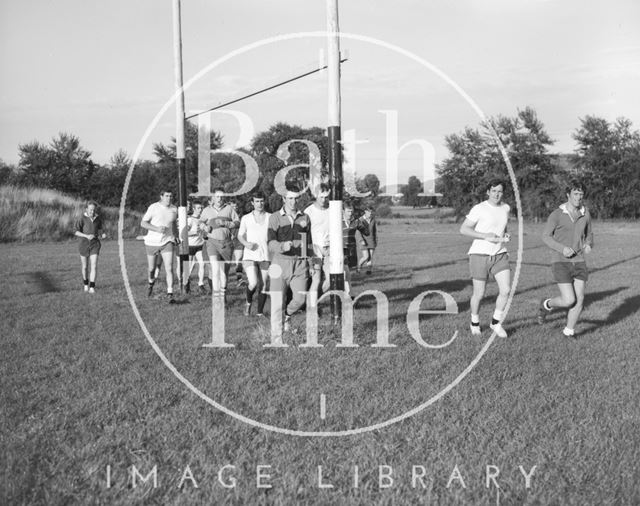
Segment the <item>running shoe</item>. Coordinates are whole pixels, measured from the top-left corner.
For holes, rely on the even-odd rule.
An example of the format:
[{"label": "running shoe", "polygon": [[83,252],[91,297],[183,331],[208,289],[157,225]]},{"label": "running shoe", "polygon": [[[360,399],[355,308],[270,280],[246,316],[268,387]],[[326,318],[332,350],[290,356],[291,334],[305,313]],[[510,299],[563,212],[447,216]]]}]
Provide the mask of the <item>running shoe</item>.
[{"label": "running shoe", "polygon": [[151,297],[153,293],[153,289],[155,282],[155,277],[154,280],[148,283],[148,289],[147,293],[148,297]]},{"label": "running shoe", "polygon": [[490,326],[491,330],[495,332],[498,337],[502,338],[506,338],[508,337],[507,333],[504,329],[500,323],[494,324],[496,325],[490,324]]},{"label": "running shoe", "polygon": [[94,287],[90,287],[88,291],[91,294],[95,294],[95,289]]},{"label": "running shoe", "polygon": [[545,323],[546,317],[550,314],[550,310],[546,309],[546,308],[544,304],[545,300],[544,298],[540,300],[537,317],[537,322],[539,325],[543,325]]},{"label": "running shoe", "polygon": [[173,293],[167,293],[167,297],[169,305],[170,304],[174,304],[176,301]]},{"label": "running shoe", "polygon": [[244,314],[245,316],[249,316],[250,315],[250,311],[251,305],[250,303],[246,303],[245,306],[244,310]]},{"label": "running shoe", "polygon": [[477,336],[478,336],[482,334],[481,330],[480,325],[470,325],[471,334]]}]

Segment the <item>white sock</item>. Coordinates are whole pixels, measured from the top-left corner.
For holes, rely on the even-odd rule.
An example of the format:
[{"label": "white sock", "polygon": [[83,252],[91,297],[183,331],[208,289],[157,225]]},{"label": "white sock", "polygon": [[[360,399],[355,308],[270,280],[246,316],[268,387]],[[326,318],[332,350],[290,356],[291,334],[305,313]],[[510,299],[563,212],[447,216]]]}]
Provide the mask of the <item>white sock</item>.
[{"label": "white sock", "polygon": [[471,322],[474,324],[479,324],[480,321],[479,316],[478,314],[471,314]]},{"label": "white sock", "polygon": [[503,311],[500,311],[496,309],[493,314],[493,319],[500,321],[503,317]]}]

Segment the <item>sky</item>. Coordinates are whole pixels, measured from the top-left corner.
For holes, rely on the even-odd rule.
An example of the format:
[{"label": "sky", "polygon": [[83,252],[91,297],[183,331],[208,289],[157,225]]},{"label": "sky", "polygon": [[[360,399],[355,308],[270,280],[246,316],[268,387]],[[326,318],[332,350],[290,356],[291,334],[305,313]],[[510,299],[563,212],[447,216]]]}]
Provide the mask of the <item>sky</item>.
[{"label": "sky", "polygon": [[[576,147],[571,135],[580,125],[580,119],[592,114],[612,121],[622,116],[630,119],[637,130],[640,126],[640,3],[630,0],[580,2],[572,0],[402,0],[388,1],[340,0],[341,49],[349,57],[342,67],[342,130],[353,130],[360,143],[351,157],[359,175],[375,173],[385,180],[389,166],[389,118],[397,117],[397,176],[400,182],[424,172],[424,142],[432,146],[436,163],[447,157],[444,136],[478,126],[481,119],[471,102],[487,116],[513,116],[526,106],[533,107],[554,141],[551,152],[571,153]],[[132,156],[140,145],[142,158],[153,159],[152,142],[167,142],[175,132],[175,110],[171,106],[150,131],[147,142],[141,144],[144,133],[174,92],[172,0],[20,0],[3,0],[0,4],[0,159],[8,163],[18,163],[18,145],[33,141],[47,143],[61,131],[76,134],[97,163],[106,163],[121,148]],[[182,0],[184,82],[203,74],[184,91],[187,113],[198,112],[318,67],[326,40],[322,37],[292,35],[326,30],[326,6],[324,0]],[[328,125],[327,74],[319,73],[228,107],[249,117],[256,133],[280,121],[310,127]],[[233,114],[214,113],[211,117],[213,128],[220,131],[229,150],[246,141],[251,132],[241,129]],[[221,58],[227,60],[205,72],[201,72]],[[290,33],[289,40],[271,40]]]}]

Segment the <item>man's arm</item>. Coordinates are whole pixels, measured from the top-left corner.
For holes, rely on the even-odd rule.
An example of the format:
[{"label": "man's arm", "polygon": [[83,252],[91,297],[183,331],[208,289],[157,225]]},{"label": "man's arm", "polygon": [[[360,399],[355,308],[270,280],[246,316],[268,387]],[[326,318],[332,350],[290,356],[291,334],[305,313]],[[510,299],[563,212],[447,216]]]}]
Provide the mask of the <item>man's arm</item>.
[{"label": "man's arm", "polygon": [[76,222],[74,235],[77,237],[84,238],[90,240],[94,238],[94,235],[89,234],[85,234],[83,231],[83,223],[82,219],[81,219]]},{"label": "man's arm", "polygon": [[470,218],[466,218],[462,224],[459,230],[461,234],[472,238],[477,239],[485,240],[490,242],[497,243],[502,242],[502,238],[498,236],[494,233],[488,232],[479,232],[474,229],[476,222],[472,221]]},{"label": "man's arm", "polygon": [[152,231],[160,233],[164,233],[167,227],[156,226],[151,224],[151,220],[153,217],[151,205],[145,214],[142,219],[140,224],[142,228]]},{"label": "man's arm", "polygon": [[568,258],[575,255],[575,251],[570,247],[564,245],[553,238],[553,234],[558,224],[558,214],[554,211],[549,215],[541,236],[544,243],[550,248]]},{"label": "man's arm", "polygon": [[277,232],[279,228],[279,224],[278,217],[276,213],[275,213],[270,216],[267,236],[268,244],[268,248],[270,252],[275,253],[282,253],[289,250],[290,247],[285,250],[283,246],[287,243],[281,243],[277,238]]}]

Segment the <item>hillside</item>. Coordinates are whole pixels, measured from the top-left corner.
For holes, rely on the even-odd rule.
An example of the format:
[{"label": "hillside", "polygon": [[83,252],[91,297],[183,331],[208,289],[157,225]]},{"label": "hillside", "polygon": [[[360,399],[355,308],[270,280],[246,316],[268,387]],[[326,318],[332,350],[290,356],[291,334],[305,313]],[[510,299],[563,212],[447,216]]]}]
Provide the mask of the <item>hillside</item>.
[{"label": "hillside", "polygon": [[[11,186],[0,186],[0,242],[9,242],[54,241],[65,240],[73,237],[75,222],[84,210],[85,202],[52,190],[33,188],[23,188]],[[111,207],[99,208],[104,220],[106,237],[113,239],[117,238],[118,214],[118,208]],[[141,217],[140,213],[127,211],[125,215],[124,229],[123,234],[125,238],[132,238],[141,232],[139,225]]]}]

